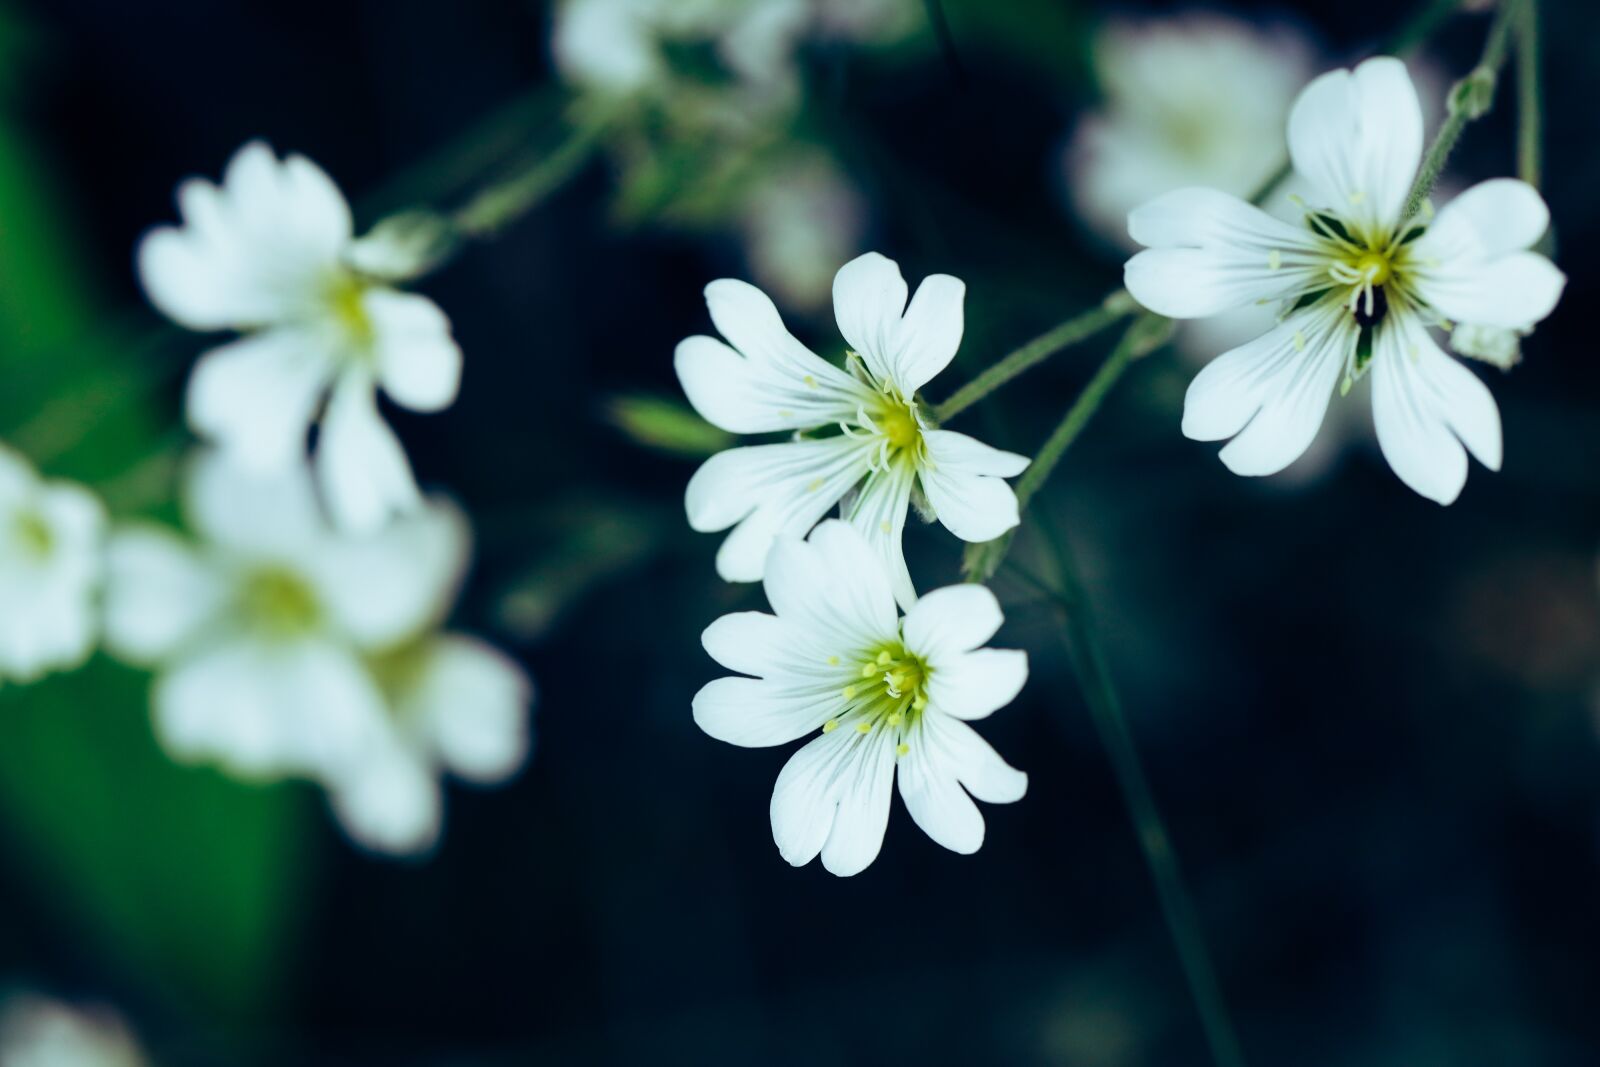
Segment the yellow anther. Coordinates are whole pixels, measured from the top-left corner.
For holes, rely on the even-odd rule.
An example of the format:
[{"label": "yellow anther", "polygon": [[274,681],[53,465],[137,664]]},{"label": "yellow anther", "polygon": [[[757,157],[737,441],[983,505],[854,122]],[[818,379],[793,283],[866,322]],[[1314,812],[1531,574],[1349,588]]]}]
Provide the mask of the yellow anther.
[{"label": "yellow anther", "polygon": [[876,658],[876,665],[885,666],[892,662],[893,658],[889,651],[883,649]]},{"label": "yellow anther", "polygon": [[793,412],[786,409],[780,409],[778,412],[779,416],[783,418],[793,418]]},{"label": "yellow anther", "polygon": [[843,698],[848,701],[855,697],[857,690],[855,685],[846,685],[842,691]]},{"label": "yellow anther", "polygon": [[861,678],[869,678],[877,673],[877,666],[872,663],[867,663],[862,666],[860,673]]},{"label": "yellow anther", "polygon": [[1269,252],[1268,261],[1269,269],[1275,271],[1281,268],[1282,264],[1282,256],[1280,250],[1274,249]]},{"label": "yellow anther", "polygon": [[831,666],[838,666],[841,662],[840,657],[836,655],[833,655],[828,657],[827,663]]},{"label": "yellow anther", "polygon": [[817,384],[815,378],[810,375],[805,375],[802,380],[807,387],[815,388]]},{"label": "yellow anther", "polygon": [[830,733],[837,729],[839,725],[839,720],[835,718],[831,718],[824,723],[822,729],[824,734]]},{"label": "yellow anther", "polygon": [[859,734],[865,735],[870,733],[872,729],[872,723],[864,719],[857,723],[856,729]]},{"label": "yellow anther", "polygon": [[903,758],[909,753],[910,749],[908,744],[902,742],[897,747],[896,751],[897,757]]},{"label": "yellow anther", "polygon": [[887,720],[888,725],[898,727],[903,723],[904,718],[901,712],[897,711],[892,713]]},{"label": "yellow anther", "polygon": [[920,711],[926,708],[928,700],[925,694],[920,692],[913,698],[912,706],[914,710]]},{"label": "yellow anther", "polygon": [[1306,339],[1302,331],[1296,330],[1292,338],[1296,352],[1304,352],[1307,345]]},{"label": "yellow anther", "polygon": [[806,488],[807,492],[815,492],[823,486],[824,482],[824,478],[817,477],[807,484]]},{"label": "yellow anther", "polygon": [[880,523],[881,530],[884,534],[888,534],[892,532],[892,528],[890,522],[885,520]]}]

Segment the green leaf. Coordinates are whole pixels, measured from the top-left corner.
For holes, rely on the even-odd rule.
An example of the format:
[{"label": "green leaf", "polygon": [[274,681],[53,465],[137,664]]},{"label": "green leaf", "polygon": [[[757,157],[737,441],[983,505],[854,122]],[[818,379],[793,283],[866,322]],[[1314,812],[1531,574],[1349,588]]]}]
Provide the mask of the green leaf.
[{"label": "green leaf", "polygon": [[730,447],[734,440],[732,435],[710,424],[685,403],[672,398],[646,394],[630,394],[613,397],[605,406],[606,419],[635,442],[653,450],[690,457],[705,457]]}]

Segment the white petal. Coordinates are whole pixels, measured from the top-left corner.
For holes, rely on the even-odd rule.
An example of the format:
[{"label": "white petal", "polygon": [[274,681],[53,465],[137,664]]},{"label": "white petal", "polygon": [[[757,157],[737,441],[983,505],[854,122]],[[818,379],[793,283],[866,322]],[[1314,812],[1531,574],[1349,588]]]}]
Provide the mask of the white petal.
[{"label": "white petal", "polygon": [[399,645],[441,621],[453,603],[468,561],[470,535],[464,515],[454,506],[436,497],[418,511],[397,518],[372,534],[354,534],[327,541],[302,554],[299,561],[340,630],[365,650],[385,650]]},{"label": "white petal", "polygon": [[775,616],[761,612],[749,611],[725,615],[713,622],[702,634],[702,645],[713,659],[730,670],[758,677],[801,674],[830,674],[828,658],[832,653],[816,640],[816,635]]},{"label": "white petal", "polygon": [[836,274],[833,285],[834,308],[839,330],[854,351],[860,355],[873,375],[880,380],[893,380],[892,354],[896,351],[902,315],[907,305],[908,288],[895,262],[875,252],[869,252],[847,263]]},{"label": "white petal", "polygon": [[1322,423],[1333,390],[1356,339],[1353,319],[1339,305],[1325,305],[1296,314],[1262,337],[1216,358],[1195,377],[1186,394],[1182,430],[1193,440],[1233,439],[1220,456],[1229,468],[1240,475],[1268,475],[1282,470],[1306,451]]},{"label": "white petal", "polygon": [[866,387],[838,368],[804,350],[789,337],[795,349],[782,359],[753,355],[745,357],[715,338],[696,336],[679,343],[675,355],[675,369],[687,397],[698,412],[716,426],[734,433],[759,433],[824,426],[843,421],[853,421],[859,408],[873,399]]},{"label": "white petal", "polygon": [[1333,70],[1310,82],[1296,101],[1289,120],[1289,147],[1296,171],[1312,185],[1319,207],[1327,208],[1369,230],[1387,229],[1397,225],[1420,161],[1423,132],[1421,108],[1404,63],[1388,56],[1365,60],[1353,70]]},{"label": "white petal", "polygon": [[994,539],[1019,523],[1018,505],[1013,488],[996,475],[1013,475],[1021,472],[1029,463],[1029,458],[993,449],[964,435],[948,431],[925,431],[927,462],[918,470],[921,484],[939,521],[956,536],[968,542],[980,542]]},{"label": "white petal", "polygon": [[881,849],[889,815],[895,767],[895,743],[892,734],[880,730],[867,737],[848,730],[854,739],[837,771],[838,810],[821,853],[822,865],[833,875],[845,877],[859,873],[872,863]]},{"label": "white petal", "polygon": [[110,541],[107,558],[107,580],[104,609],[105,642],[109,651],[132,663],[147,664],[168,656],[200,634],[203,627],[223,605],[226,590],[220,576],[200,559],[195,551],[171,532],[151,525],[120,530]]},{"label": "white petal", "polygon": [[514,774],[526,761],[531,744],[529,714],[534,686],[517,661],[479,639],[457,634],[446,634],[428,644],[426,669],[408,703],[420,716],[442,762],[459,777],[482,785],[500,782]]},{"label": "white petal", "polygon": [[263,471],[280,470],[304,457],[306,438],[316,407],[332,375],[332,357],[315,331],[284,327],[266,330],[209,351],[199,359],[188,382],[186,407],[189,424],[197,434],[225,446],[247,465]]},{"label": "white petal", "polygon": [[367,291],[361,301],[373,328],[379,381],[387,395],[402,407],[419,412],[435,412],[452,405],[457,395],[461,375],[462,353],[451,336],[449,321],[435,303],[424,297],[376,287]]},{"label": "white petal", "polygon": [[924,718],[923,724],[908,734],[907,743],[908,750],[898,763],[899,791],[909,813],[918,826],[936,843],[959,854],[974,854],[983,844],[985,829],[983,816],[957,780],[955,767],[945,761],[927,724],[929,720]]},{"label": "white petal", "polygon": [[241,149],[230,162],[221,188],[198,178],[185,182],[178,191],[183,227],[159,227],[143,240],[138,257],[141,280],[153,303],[175,321],[194,329],[249,328],[304,317],[337,272],[341,252],[352,237],[349,207],[326,174],[303,157],[293,156],[280,163],[265,145],[255,141]]},{"label": "white petal", "polygon": [[912,396],[952,362],[960,344],[964,329],[963,308],[965,285],[961,280],[948,275],[936,274],[925,278],[913,296],[899,325],[894,349],[889,355],[892,381],[906,398]]},{"label": "white petal", "polygon": [[1325,263],[1310,235],[1233,196],[1210,189],[1186,188],[1167,193],[1130,213],[1130,234],[1151,248],[1130,258],[1124,273],[1125,284],[1136,300],[1149,309],[1175,318],[1201,318],[1299,293],[1324,272]]},{"label": "white petal", "polygon": [[1486,386],[1466,367],[1441,351],[1421,326],[1402,320],[1378,335],[1371,374],[1373,414],[1381,450],[1396,474],[1416,492],[1443,505],[1454,502],[1465,482],[1468,467],[1463,443],[1488,468],[1498,471],[1501,461],[1501,427],[1496,405]]},{"label": "white petal", "polygon": [[1440,256],[1432,244],[1419,249],[1417,254],[1431,257],[1428,264],[1416,272],[1416,285],[1423,298],[1437,311],[1458,322],[1525,331],[1549,315],[1559,300],[1566,282],[1565,275],[1543,256],[1530,252],[1518,252],[1486,259],[1461,251],[1449,251]]},{"label": "white petal", "polygon": [[185,513],[191,527],[205,539],[245,555],[292,559],[323,535],[326,528],[313,491],[307,467],[300,463],[280,472],[267,474],[240,465],[230,453],[218,450],[201,450],[191,460],[184,486]]},{"label": "white petal", "polygon": [[787,743],[814,731],[842,711],[841,684],[806,689],[757,678],[727,677],[708,682],[695,696],[692,705],[694,721],[709,737],[742,747],[765,747]]},{"label": "white petal", "polygon": [[738,524],[717,553],[717,573],[727,581],[752,581],[761,579],[774,538],[782,536],[801,537],[867,473],[874,441],[841,436],[831,438],[729,449],[710,458],[694,473],[686,493],[686,508],[690,526],[705,533]]},{"label": "white petal", "polygon": [[907,611],[904,623],[904,636],[908,648],[933,663],[980,647],[995,635],[1004,620],[999,601],[986,586],[967,584],[939,588],[918,599]]},{"label": "white petal", "polygon": [[898,616],[890,581],[877,554],[856,530],[836,519],[822,523],[806,542],[785,538],[775,542],[768,562],[764,590],[778,617],[800,634],[821,635],[820,643],[848,649],[863,649],[893,636],[898,630]]},{"label": "white petal", "polygon": [[957,718],[971,720],[982,718],[1009,704],[1021,690],[1028,676],[1027,653],[1017,650],[979,649],[939,659],[928,681],[929,705]]},{"label": "white petal", "polygon": [[1020,800],[1026,793],[1027,775],[1009,766],[977,732],[965,723],[944,715],[926,715],[922,721],[925,743],[937,764],[948,768],[976,799],[989,803],[1011,803]]},{"label": "white petal", "polygon": [[175,759],[216,761],[234,772],[249,776],[269,776],[293,773],[317,775],[336,773],[361,757],[388,726],[382,697],[362,666],[344,650],[319,640],[276,645],[235,640],[185,659],[157,681],[153,694],[157,736]]},{"label": "white petal", "polygon": [[1445,260],[1461,257],[1476,261],[1490,259],[1531,248],[1548,230],[1550,218],[1548,208],[1537,190],[1526,182],[1509,178],[1497,178],[1478,183],[1456,197],[1440,209],[1418,244],[1418,248]]},{"label": "white petal", "polygon": [[896,601],[908,608],[917,598],[904,557],[902,540],[916,469],[908,462],[897,462],[870,475],[857,496],[847,520],[866,538],[878,557],[891,582]]},{"label": "white petal", "polygon": [[403,856],[421,854],[433,849],[439,840],[442,823],[442,798],[439,783],[429,767],[397,742],[390,742],[371,754],[361,764],[345,772],[330,790],[330,803],[343,828],[355,843],[380,854]]},{"label": "white petal", "polygon": [[374,383],[367,374],[348,370],[335,386],[321,424],[315,459],[316,472],[324,501],[335,524],[351,531],[373,531],[395,516],[417,509],[422,499],[401,443],[377,410]]}]

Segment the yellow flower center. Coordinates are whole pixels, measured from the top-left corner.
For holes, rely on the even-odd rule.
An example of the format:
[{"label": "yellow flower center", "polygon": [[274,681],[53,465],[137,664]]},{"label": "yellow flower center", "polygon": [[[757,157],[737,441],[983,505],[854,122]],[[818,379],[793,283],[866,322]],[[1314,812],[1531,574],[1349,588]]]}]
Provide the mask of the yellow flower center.
[{"label": "yellow flower center", "polygon": [[1353,268],[1357,274],[1368,280],[1369,284],[1376,286],[1383,285],[1392,277],[1393,269],[1390,256],[1383,252],[1369,250],[1354,261]]},{"label": "yellow flower center", "polygon": [[860,735],[869,735],[878,730],[889,730],[897,740],[897,755],[904,756],[908,750],[904,738],[928,705],[927,685],[931,672],[926,663],[896,639],[866,653],[858,661],[857,679],[846,685],[841,694],[847,706],[843,714],[827,721],[823,727],[825,734],[846,725]]},{"label": "yellow flower center", "polygon": [[334,277],[327,290],[326,298],[334,318],[358,347],[366,347],[375,339],[375,328],[364,304],[364,297],[368,286],[359,276],[347,271],[343,271]]},{"label": "yellow flower center", "polygon": [[284,568],[268,566],[256,571],[246,579],[240,598],[240,610],[252,627],[271,636],[286,637],[304,634],[317,626],[322,616],[322,610],[314,592],[300,576]]},{"label": "yellow flower center", "polygon": [[13,535],[17,546],[25,554],[38,559],[46,558],[51,552],[55,543],[55,534],[44,517],[36,511],[23,511],[15,516],[13,524]]}]

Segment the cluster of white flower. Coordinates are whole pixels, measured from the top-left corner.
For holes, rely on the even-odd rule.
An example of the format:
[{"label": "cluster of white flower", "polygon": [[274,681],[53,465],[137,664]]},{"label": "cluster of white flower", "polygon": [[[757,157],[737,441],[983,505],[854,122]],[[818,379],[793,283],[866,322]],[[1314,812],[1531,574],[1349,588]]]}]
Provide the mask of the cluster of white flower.
[{"label": "cluster of white flower", "polygon": [[[705,419],[734,434],[793,432],[794,440],[729,449],[710,458],[691,479],[685,499],[690,524],[699,531],[733,528],[717,555],[717,571],[728,581],[762,580],[777,617],[753,613],[725,617],[705,632],[706,649],[723,665],[758,678],[725,679],[707,686],[695,699],[695,720],[712,736],[741,745],[783,744],[819,727],[824,732],[786,765],[771,803],[774,836],[785,859],[803,865],[819,854],[834,874],[856,874],[875,858],[883,835],[896,762],[906,806],[931,838],[959,852],[973,852],[982,841],[983,821],[957,783],[991,803],[1020,799],[1026,777],[1006,766],[961,719],[981,718],[1012,700],[1027,675],[1022,652],[973,651],[999,629],[999,605],[985,588],[944,589],[918,599],[902,551],[902,536],[911,502],[965,541],[996,539],[1019,522],[1016,496],[1003,478],[1021,473],[1028,460],[934,426],[924,413],[919,391],[954,358],[963,333],[964,284],[949,275],[929,276],[912,296],[895,262],[870,252],[839,269],[832,288],[839,329],[848,344],[844,369],[810,351],[787,331],[770,299],[748,283],[724,278],[705,289],[711,318],[728,343],[700,335],[679,344],[675,367],[687,397]],[[817,522],[837,504],[845,521]]]},{"label": "cluster of white flower", "polygon": [[[194,178],[178,190],[184,226],[152,231],[139,250],[140,273],[153,303],[185,327],[247,331],[248,335],[201,356],[188,385],[190,426],[212,443],[190,457],[183,503],[195,543],[162,526],[129,524],[108,533],[103,506],[82,487],[41,481],[23,459],[0,448],[0,585],[8,611],[0,612],[0,676],[25,681],[85,662],[103,625],[107,651],[131,663],[160,670],[151,695],[157,736],[174,759],[213,762],[243,778],[305,777],[324,785],[349,836],[376,852],[423,853],[438,841],[442,816],[441,773],[480,783],[503,782],[528,755],[531,684],[517,663],[475,638],[439,630],[455,600],[468,561],[467,519],[449,503],[420,493],[402,447],[376,409],[376,389],[415,410],[440,410],[455,399],[462,361],[445,316],[432,302],[389,285],[424,269],[427,251],[385,227],[354,240],[350,209],[328,175],[301,156],[281,160],[254,142],[234,156],[221,187]],[[315,460],[307,456],[312,425],[318,426]]]}]

